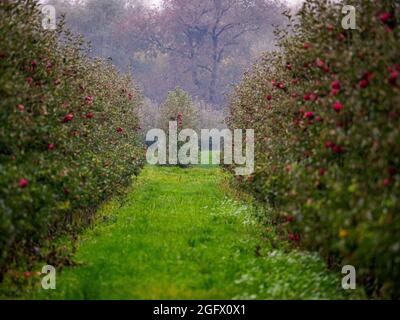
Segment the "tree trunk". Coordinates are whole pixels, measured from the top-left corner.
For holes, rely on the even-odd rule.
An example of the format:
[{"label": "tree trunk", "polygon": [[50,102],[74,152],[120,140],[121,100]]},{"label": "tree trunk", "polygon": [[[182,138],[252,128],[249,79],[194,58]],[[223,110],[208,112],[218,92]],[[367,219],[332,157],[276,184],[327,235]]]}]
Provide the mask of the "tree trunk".
[{"label": "tree trunk", "polygon": [[213,104],[217,103],[216,102],[216,87],[218,79],[219,64],[218,49],[218,37],[214,35],[213,38],[213,52],[212,59],[213,57],[212,66],[211,78],[209,86],[209,101]]}]

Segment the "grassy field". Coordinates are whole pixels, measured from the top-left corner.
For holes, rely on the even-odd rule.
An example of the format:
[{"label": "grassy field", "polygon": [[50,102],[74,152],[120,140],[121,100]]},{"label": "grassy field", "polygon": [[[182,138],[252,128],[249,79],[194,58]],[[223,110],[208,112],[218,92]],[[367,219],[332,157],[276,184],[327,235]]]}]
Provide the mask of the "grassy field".
[{"label": "grassy field", "polygon": [[245,202],[234,200],[230,193],[226,178],[220,169],[215,167],[200,167],[185,169],[170,167],[147,167],[142,173],[125,199],[108,203],[100,211],[96,223],[81,236],[76,260],[80,262],[79,266],[65,269],[57,275],[57,290],[34,293],[34,298],[55,299],[337,299],[344,298],[339,275],[328,272],[320,259],[312,254],[273,248],[268,240],[273,234],[253,218],[252,207]]}]

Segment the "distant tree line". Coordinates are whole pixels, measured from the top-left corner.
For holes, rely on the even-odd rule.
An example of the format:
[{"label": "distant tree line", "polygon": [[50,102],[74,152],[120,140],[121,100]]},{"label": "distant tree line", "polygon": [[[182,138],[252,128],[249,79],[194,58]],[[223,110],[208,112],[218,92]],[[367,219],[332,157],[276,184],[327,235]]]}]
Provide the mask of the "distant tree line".
[{"label": "distant tree line", "polygon": [[274,48],[273,25],[281,25],[284,17],[280,14],[286,9],[276,0],[164,0],[161,9],[148,6],[144,0],[50,0],[46,2],[56,6],[58,14],[66,14],[66,23],[71,30],[82,34],[92,45],[92,55],[108,58],[119,68],[125,71],[128,66],[139,81],[146,96],[158,103],[164,100],[168,92],[179,86],[186,91],[196,100],[202,100],[221,109],[232,85],[238,83],[247,67],[258,57],[259,53]]}]

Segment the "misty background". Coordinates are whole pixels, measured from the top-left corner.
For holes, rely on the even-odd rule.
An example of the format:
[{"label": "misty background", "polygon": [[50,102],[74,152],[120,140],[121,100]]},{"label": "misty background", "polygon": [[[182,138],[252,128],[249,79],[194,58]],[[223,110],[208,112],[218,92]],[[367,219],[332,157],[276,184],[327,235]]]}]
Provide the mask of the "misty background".
[{"label": "misty background", "polygon": [[65,13],[67,27],[74,32],[81,34],[91,45],[90,55],[107,59],[125,73],[131,73],[146,98],[146,112],[148,118],[155,118],[159,113],[160,104],[164,101],[169,91],[179,87],[188,92],[196,103],[200,114],[204,114],[209,125],[219,126],[212,121],[221,122],[228,97],[234,85],[240,81],[245,71],[255,62],[262,52],[274,49],[275,44],[274,33],[275,26],[283,26],[287,19],[281,14],[290,7],[299,4],[299,0],[284,1],[270,0],[44,0],[43,3],[51,4],[56,7],[58,17]]}]

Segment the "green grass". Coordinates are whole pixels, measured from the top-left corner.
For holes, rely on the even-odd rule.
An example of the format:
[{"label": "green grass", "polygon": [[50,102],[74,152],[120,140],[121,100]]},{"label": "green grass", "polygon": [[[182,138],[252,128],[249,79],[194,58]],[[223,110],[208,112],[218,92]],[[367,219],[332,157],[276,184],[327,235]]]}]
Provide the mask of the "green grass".
[{"label": "green grass", "polygon": [[34,294],[34,298],[57,299],[339,299],[344,297],[340,284],[340,275],[328,272],[323,263],[316,255],[297,251],[287,252],[283,244],[281,249],[272,249],[266,229],[254,219],[251,205],[233,200],[227,191],[224,173],[217,167],[199,167],[184,169],[173,167],[156,167],[148,166],[143,171],[128,196],[122,201],[111,201],[99,213],[97,222],[81,236],[76,258],[80,265],[72,268],[67,268],[57,275],[57,289],[53,291],[40,291]]}]

